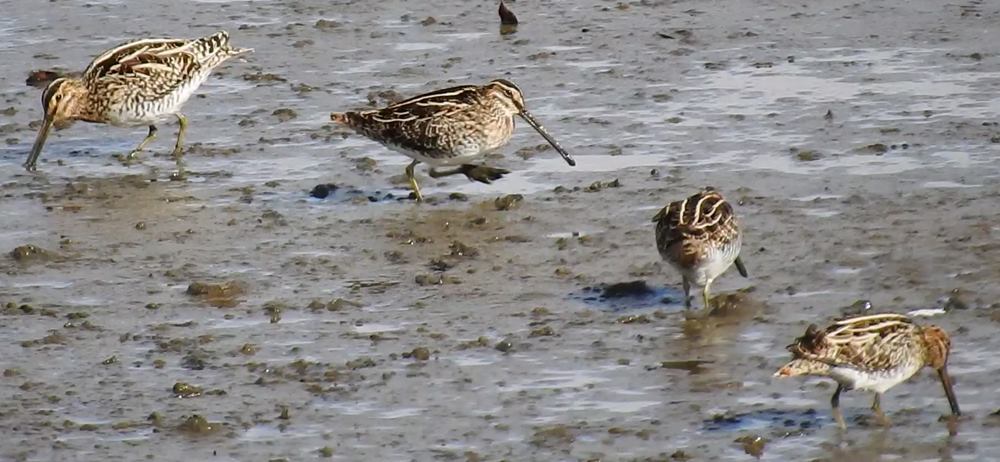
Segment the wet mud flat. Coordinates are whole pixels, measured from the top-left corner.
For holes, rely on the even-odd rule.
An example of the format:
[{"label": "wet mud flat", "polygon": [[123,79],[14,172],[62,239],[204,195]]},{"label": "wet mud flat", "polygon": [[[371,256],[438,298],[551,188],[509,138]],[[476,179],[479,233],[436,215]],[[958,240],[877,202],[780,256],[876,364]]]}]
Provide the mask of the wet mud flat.
[{"label": "wet mud flat", "polygon": [[[189,180],[169,181],[170,159],[150,154],[139,166],[122,167],[109,155],[128,150],[140,131],[78,125],[55,136],[35,176],[18,168],[33,138],[38,92],[22,85],[28,69],[80,62],[117,38],[98,35],[98,18],[135,7],[99,3],[53,7],[53,19],[73,17],[86,36],[29,18],[26,3],[12,6],[18,22],[0,24],[11,64],[1,71],[5,112],[0,121],[7,142],[0,150],[0,252],[0,369],[0,460],[584,460],[748,460],[754,457],[828,460],[923,459],[982,460],[1000,452],[995,381],[1000,270],[995,102],[997,57],[981,47],[998,12],[979,4],[940,6],[933,2],[804,6],[780,2],[680,3],[510,3],[522,22],[516,34],[500,37],[493,6],[441,3],[430,15],[398,2],[336,4],[208,3],[197,25],[182,25],[168,5],[151,7],[166,23],[140,19],[129,33],[168,32],[190,26],[192,36],[221,25],[257,52],[248,62],[228,65],[189,104]],[[420,178],[430,201],[420,206],[405,198],[402,158],[326,124],[327,112],[458,82],[485,80],[507,73],[525,89],[532,110],[576,156],[580,166],[570,170],[523,127],[509,148],[489,160],[516,173],[490,186]],[[883,404],[895,426],[883,431],[869,418],[867,393],[846,393],[842,402],[850,430],[840,435],[829,417],[830,382],[771,378],[788,354],[782,348],[807,325],[858,311],[867,300],[878,310],[944,309],[933,321],[954,335],[950,369],[965,414],[954,436],[938,418],[948,411],[940,386],[926,373],[889,392]],[[718,187],[735,204],[746,229],[747,280],[729,272],[715,284],[716,310],[685,313],[680,302],[680,278],[656,256],[651,219],[659,207],[706,185]],[[639,293],[607,298],[608,285],[633,281]],[[899,27],[873,31],[870,24],[887,16],[899,18]],[[335,184],[322,199],[310,196],[317,184]],[[483,59],[484,44],[504,51]]]}]

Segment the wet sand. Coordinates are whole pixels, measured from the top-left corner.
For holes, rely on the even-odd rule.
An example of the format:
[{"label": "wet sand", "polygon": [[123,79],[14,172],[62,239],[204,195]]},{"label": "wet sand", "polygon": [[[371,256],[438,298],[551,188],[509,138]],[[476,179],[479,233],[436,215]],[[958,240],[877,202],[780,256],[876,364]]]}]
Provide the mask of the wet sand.
[{"label": "wet sand", "polygon": [[[439,2],[414,12],[412,3],[205,2],[194,23],[176,5],[150,2],[54,3],[44,19],[32,14],[33,3],[18,1],[0,25],[5,66],[0,72],[0,251],[20,251],[0,257],[0,432],[0,460],[571,460],[749,460],[757,437],[766,439],[762,457],[774,460],[988,460],[1000,452],[996,431],[1000,272],[997,101],[996,6],[976,3],[882,2],[876,4],[763,2],[510,2],[522,23],[515,34],[501,36],[493,3]],[[166,125],[142,163],[124,168],[113,157],[138,143],[145,131],[78,124],[51,137],[36,175],[19,168],[34,138],[40,91],[23,85],[29,69],[82,69],[94,54],[126,38],[147,35],[199,36],[222,28],[255,55],[223,67],[185,107],[191,122],[188,181],[169,181],[174,126]],[[389,90],[405,96],[451,84],[485,81],[502,76],[519,83],[533,112],[579,161],[570,169],[525,126],[491,163],[515,172],[489,187],[453,177],[437,182],[418,169],[430,203],[405,201],[404,157],[328,124],[328,112],[363,107]],[[949,410],[936,378],[928,371],[889,392],[882,404],[895,426],[883,431],[870,418],[868,393],[849,392],[841,399],[850,430],[840,434],[829,415],[830,381],[772,379],[771,374],[789,357],[783,347],[812,321],[822,323],[855,309],[866,299],[878,310],[946,309],[931,321],[953,334],[952,374],[964,416],[954,436],[938,418]],[[744,225],[748,280],[728,272],[713,287],[723,308],[711,316],[683,311],[679,277],[656,256],[651,219],[658,207],[712,184],[734,201]],[[643,279],[653,292],[642,297],[606,301],[597,295],[606,284]],[[310,198],[308,191],[321,182],[340,187],[327,199]],[[117,36],[105,33],[107,16],[129,19]],[[523,196],[504,211],[495,200],[513,193]]]}]

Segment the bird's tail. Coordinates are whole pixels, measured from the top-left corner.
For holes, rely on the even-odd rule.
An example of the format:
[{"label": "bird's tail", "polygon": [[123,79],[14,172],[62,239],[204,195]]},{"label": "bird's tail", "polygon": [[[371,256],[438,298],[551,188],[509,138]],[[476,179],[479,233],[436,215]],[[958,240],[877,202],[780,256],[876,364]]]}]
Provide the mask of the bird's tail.
[{"label": "bird's tail", "polygon": [[192,47],[192,51],[201,58],[202,63],[211,66],[215,66],[228,59],[234,57],[253,52],[254,50],[250,48],[236,48],[231,46],[229,40],[229,34],[225,31],[220,31],[216,33],[196,40]]}]

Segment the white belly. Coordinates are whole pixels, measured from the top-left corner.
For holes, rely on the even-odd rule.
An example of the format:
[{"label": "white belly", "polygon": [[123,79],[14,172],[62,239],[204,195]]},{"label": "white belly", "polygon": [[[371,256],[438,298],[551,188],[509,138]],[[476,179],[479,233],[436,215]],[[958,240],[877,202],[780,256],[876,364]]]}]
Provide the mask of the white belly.
[{"label": "white belly", "polygon": [[879,393],[883,393],[896,385],[905,381],[919,371],[920,366],[916,364],[911,364],[885,371],[880,371],[870,372],[848,367],[832,367],[829,375],[839,383],[849,388],[872,391]]},{"label": "white belly", "polygon": [[699,263],[690,268],[684,268],[677,264],[671,259],[664,257],[685,277],[695,285],[702,287],[712,282],[732,266],[739,254],[741,246],[741,240],[737,239],[727,247],[721,248],[716,248],[708,251]]}]

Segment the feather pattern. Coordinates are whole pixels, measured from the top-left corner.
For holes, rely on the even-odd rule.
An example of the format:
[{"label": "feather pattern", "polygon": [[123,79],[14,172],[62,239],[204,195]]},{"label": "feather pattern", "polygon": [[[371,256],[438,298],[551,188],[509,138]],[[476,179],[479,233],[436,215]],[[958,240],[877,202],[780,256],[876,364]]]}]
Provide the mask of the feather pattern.
[{"label": "feather pattern", "polygon": [[102,118],[115,125],[136,125],[150,123],[176,112],[206,79],[213,69],[226,60],[251,50],[232,48],[229,44],[228,34],[222,31],[212,35],[194,40],[176,39],[145,39],[124,43],[101,54],[84,71],[82,79],[89,95],[91,104],[88,111],[93,118]]},{"label": "feather pattern", "polygon": [[45,117],[25,165],[29,171],[34,171],[51,126],[64,126],[76,120],[120,126],[148,125],[148,135],[126,158],[131,159],[155,137],[156,123],[170,116],[176,116],[180,125],[173,155],[180,159],[187,120],[180,112],[182,106],[207,78],[213,69],[228,59],[253,50],[230,47],[228,33],[221,31],[212,35],[196,39],[142,39],[123,43],[100,54],[89,64],[80,78],[59,78],[50,83],[42,93],[42,105]]},{"label": "feather pattern", "polygon": [[740,273],[746,278],[747,273],[739,257],[742,245],[742,232],[733,208],[715,188],[709,187],[683,200],[670,203],[658,212],[653,218],[657,248],[661,256],[682,274],[686,293],[690,283],[704,288],[705,303],[708,304],[708,288],[714,279],[721,275],[735,262]]},{"label": "feather pattern", "polygon": [[[476,158],[507,145],[513,134],[515,126],[514,117],[519,116],[534,129],[572,166],[576,163],[559,144],[533,117],[524,106],[523,94],[516,85],[506,79],[497,79],[481,86],[467,85],[451,87],[427,93],[375,110],[332,113],[330,119],[413,159],[405,171],[416,199],[423,200],[414,173],[414,167],[421,162],[431,165],[430,175],[436,178],[461,173],[470,179],[488,184],[510,171],[471,164]],[[460,165],[456,169],[440,172],[433,168],[448,165]]]},{"label": "feather pattern", "polygon": [[418,160],[437,166],[462,163],[505,145],[511,139],[515,126],[513,115],[517,113],[513,106],[497,100],[482,87],[466,85],[448,88],[417,96],[377,110],[344,113],[344,123],[359,133]]},{"label": "feather pattern", "polygon": [[925,366],[933,367],[937,372],[954,415],[961,415],[946,367],[951,345],[949,336],[937,326],[918,326],[907,315],[884,313],[853,317],[835,321],[823,330],[814,324],[809,326],[803,336],[797,338],[787,348],[794,358],[778,370],[774,376],[783,377],[806,375],[831,377],[839,384],[831,400],[835,419],[842,428],[846,426],[839,408],[839,397],[842,390],[861,389],[876,393],[872,408],[879,420],[888,423],[880,407],[880,396],[893,387],[907,380]]},{"label": "feather pattern", "polygon": [[836,321],[824,330],[820,330],[814,324],[808,328],[805,334],[787,347],[796,359],[803,359],[817,361],[831,367],[849,367],[860,371],[873,373],[923,361],[923,354],[916,354],[921,347],[920,327],[916,325],[905,315],[886,313],[857,317]]}]

